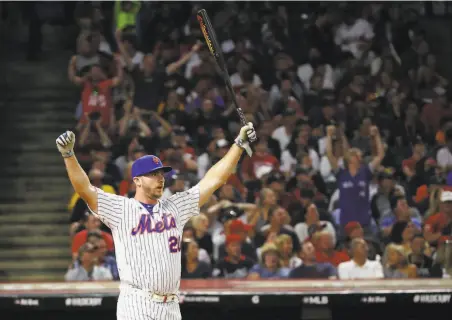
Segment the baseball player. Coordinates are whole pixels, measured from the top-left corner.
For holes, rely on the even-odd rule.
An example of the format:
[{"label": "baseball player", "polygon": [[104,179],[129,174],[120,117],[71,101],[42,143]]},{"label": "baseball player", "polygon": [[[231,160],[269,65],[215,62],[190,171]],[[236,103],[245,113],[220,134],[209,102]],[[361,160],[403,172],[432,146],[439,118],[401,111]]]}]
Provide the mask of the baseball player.
[{"label": "baseball player", "polygon": [[75,190],[87,204],[92,213],[110,228],[114,239],[118,268],[121,282],[117,310],[117,320],[181,320],[178,298],[181,273],[181,237],[185,223],[193,216],[199,214],[199,208],[205,204],[213,193],[226,182],[236,166],[245,147],[257,138],[252,122],[242,127],[238,136],[227,154],[210,169],[197,185],[186,191],[175,194],[164,200],[160,200],[164,189],[164,173],[173,169],[164,165],[158,157],[151,155],[144,156],[136,160],[132,166],[132,176],[137,189],[134,199],[107,193],[91,185],[88,177],[77,161],[73,151],[75,136],[73,132],[68,131],[56,138],[56,145],[63,157],[70,181]]}]

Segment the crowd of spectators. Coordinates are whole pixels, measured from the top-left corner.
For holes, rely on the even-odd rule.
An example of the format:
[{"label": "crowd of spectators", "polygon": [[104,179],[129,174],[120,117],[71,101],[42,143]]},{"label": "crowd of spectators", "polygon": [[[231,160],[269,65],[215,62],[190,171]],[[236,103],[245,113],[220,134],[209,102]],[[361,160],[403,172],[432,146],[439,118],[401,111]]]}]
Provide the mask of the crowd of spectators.
[{"label": "crowd of spectators", "polygon": [[[225,55],[238,101],[246,116],[257,128],[258,141],[253,146],[253,157],[244,156],[231,178],[185,227],[182,237],[182,278],[327,278],[331,279],[445,277],[452,273],[445,257],[452,231],[452,109],[450,84],[440,67],[414,11],[384,4],[359,3],[341,4],[224,2],[203,5],[211,16]],[[197,3],[117,1],[111,9],[102,3],[81,3],[75,8],[79,33],[76,53],[69,62],[68,73],[70,80],[81,88],[80,103],[73,103],[78,137],[76,151],[93,184],[105,191],[131,197],[135,194],[130,172],[132,161],[146,154],[155,154],[174,170],[167,175],[164,198],[195,185],[210,167],[227,152],[240,125],[214,61],[203,43],[196,17]],[[72,261],[66,280],[118,279],[113,240],[108,229],[93,216],[78,195],[74,194],[68,206],[71,213]]]}]

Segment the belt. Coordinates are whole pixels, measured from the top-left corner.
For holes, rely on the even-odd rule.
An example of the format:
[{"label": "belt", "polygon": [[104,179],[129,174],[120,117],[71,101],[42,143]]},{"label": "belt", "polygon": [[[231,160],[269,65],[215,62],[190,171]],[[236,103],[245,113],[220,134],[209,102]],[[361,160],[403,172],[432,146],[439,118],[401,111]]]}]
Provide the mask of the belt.
[{"label": "belt", "polygon": [[151,299],[156,302],[164,303],[171,302],[178,302],[178,296],[174,294],[163,295],[154,293],[152,294],[151,295]]},{"label": "belt", "polygon": [[153,301],[161,303],[175,302],[179,302],[178,296],[175,294],[165,294],[155,293],[141,289],[138,288],[133,286],[121,286],[121,291],[129,292],[132,291],[146,298],[150,298]]}]

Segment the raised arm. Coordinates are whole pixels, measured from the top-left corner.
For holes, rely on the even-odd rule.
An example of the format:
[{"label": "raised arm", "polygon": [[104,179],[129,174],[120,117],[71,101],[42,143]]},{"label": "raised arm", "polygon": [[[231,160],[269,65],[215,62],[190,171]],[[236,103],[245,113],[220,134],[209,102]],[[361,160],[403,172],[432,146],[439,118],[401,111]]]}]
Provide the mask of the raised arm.
[{"label": "raised arm", "polygon": [[249,123],[242,127],[238,136],[235,141],[235,143],[230,149],[227,154],[210,169],[207,172],[205,176],[199,183],[200,196],[199,201],[199,207],[202,207],[209,199],[212,194],[220,187],[227,182],[228,179],[236,167],[245,147],[247,146],[250,140],[255,140],[256,134],[252,123]]},{"label": "raised arm", "polygon": [[191,51],[182,56],[179,60],[173,63],[169,64],[166,68],[166,70],[167,74],[171,74],[175,72],[182,66],[186,63],[187,63],[194,53],[198,51],[201,46],[201,42],[197,42],[191,49]]},{"label": "raised arm", "polygon": [[75,133],[68,131],[57,138],[56,143],[58,149],[63,157],[69,178],[74,189],[93,211],[97,211],[97,193],[95,187],[91,185],[91,183],[87,175],[78,162],[76,158],[73,150],[75,142]]},{"label": "raised arm", "polygon": [[74,55],[71,59],[68,66],[68,77],[70,81],[77,85],[82,85],[84,82],[84,78],[82,77],[77,76],[76,65],[77,57]]},{"label": "raised arm", "polygon": [[338,160],[334,154],[333,149],[333,136],[336,131],[336,130],[335,126],[329,126],[327,127],[326,146],[326,155],[331,166],[333,172],[336,172],[339,166],[338,165]]},{"label": "raised arm", "polygon": [[375,141],[377,149],[377,155],[371,160],[370,165],[373,170],[378,168],[380,165],[385,156],[385,152],[383,144],[381,140],[381,136],[380,136],[378,128],[376,126],[372,126],[370,129],[370,133],[372,137]]}]

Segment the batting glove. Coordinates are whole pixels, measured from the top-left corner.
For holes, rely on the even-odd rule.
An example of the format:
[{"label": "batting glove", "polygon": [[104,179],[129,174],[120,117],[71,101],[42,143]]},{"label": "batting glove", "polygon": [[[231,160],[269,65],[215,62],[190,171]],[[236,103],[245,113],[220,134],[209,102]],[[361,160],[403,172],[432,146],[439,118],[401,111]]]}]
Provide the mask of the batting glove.
[{"label": "batting glove", "polygon": [[74,148],[75,140],[75,135],[74,133],[70,131],[66,131],[66,132],[60,135],[56,140],[56,144],[59,151],[62,155],[64,157],[70,157],[74,155],[73,148]]},{"label": "batting glove", "polygon": [[250,122],[248,123],[240,129],[240,132],[238,138],[242,139],[244,141],[252,142],[256,140],[257,138],[257,136],[255,130],[253,126],[253,123]]},{"label": "batting glove", "polygon": [[235,140],[235,143],[240,147],[246,150],[250,154],[251,154],[251,150],[249,146],[249,142],[254,142],[257,138],[257,136],[254,128],[252,123],[250,122],[241,128],[238,136]]}]

